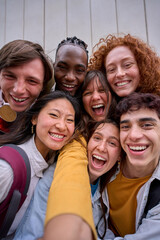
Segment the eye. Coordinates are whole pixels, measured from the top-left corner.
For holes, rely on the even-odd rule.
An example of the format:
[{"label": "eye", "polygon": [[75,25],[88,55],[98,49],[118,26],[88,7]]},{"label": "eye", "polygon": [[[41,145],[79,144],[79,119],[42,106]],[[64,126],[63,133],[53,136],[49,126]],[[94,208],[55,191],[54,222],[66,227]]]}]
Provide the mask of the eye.
[{"label": "eye", "polygon": [[15,78],[15,76],[11,74],[2,74],[2,76],[8,80],[16,79]]},{"label": "eye", "polygon": [[58,115],[54,113],[49,113],[50,116],[54,118],[58,118]]},{"label": "eye", "polygon": [[106,91],[102,88],[98,90],[100,93],[104,93]]},{"label": "eye", "polygon": [[83,94],[83,96],[88,96],[92,94],[90,91],[85,91]]},{"label": "eye", "polygon": [[133,64],[132,62],[127,62],[125,63],[124,64],[125,69],[126,68],[130,68]]},{"label": "eye", "polygon": [[68,118],[67,121],[69,123],[74,123],[74,119],[72,119]]},{"label": "eye", "polygon": [[154,125],[153,123],[143,123],[141,126],[142,128],[147,129],[151,129],[155,126]]},{"label": "eye", "polygon": [[76,72],[80,74],[85,72],[85,69],[77,69]]},{"label": "eye", "polygon": [[28,79],[28,83],[32,84],[30,85],[35,85],[39,83],[34,79]]},{"label": "eye", "polygon": [[129,125],[127,124],[122,124],[121,126],[120,124],[120,129],[124,131],[127,131],[129,129]]},{"label": "eye", "polygon": [[109,74],[114,73],[116,68],[115,67],[111,67],[107,69],[107,74]]}]

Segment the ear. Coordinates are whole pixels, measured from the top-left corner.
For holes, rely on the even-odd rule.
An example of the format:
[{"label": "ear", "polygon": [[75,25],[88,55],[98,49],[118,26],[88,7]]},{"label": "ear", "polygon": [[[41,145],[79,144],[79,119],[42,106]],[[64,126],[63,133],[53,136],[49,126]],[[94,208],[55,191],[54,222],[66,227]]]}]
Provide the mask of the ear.
[{"label": "ear", "polygon": [[33,125],[36,125],[37,123],[37,116],[33,116],[31,121]]}]

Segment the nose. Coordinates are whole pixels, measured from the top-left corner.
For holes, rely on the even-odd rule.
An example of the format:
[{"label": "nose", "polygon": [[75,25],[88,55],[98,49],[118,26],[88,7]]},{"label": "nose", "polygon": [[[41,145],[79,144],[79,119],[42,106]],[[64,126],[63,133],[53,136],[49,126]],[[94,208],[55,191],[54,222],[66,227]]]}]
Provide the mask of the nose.
[{"label": "nose", "polygon": [[137,126],[132,126],[129,131],[128,137],[129,135],[130,140],[135,141],[141,138],[143,135],[140,128]]},{"label": "nose", "polygon": [[58,119],[56,126],[60,131],[64,131],[66,129],[66,125],[64,120],[62,119]]},{"label": "nose", "polygon": [[120,66],[118,67],[117,68],[116,76],[118,77],[122,77],[126,74],[125,73],[124,69]]},{"label": "nose", "polygon": [[22,78],[22,80],[17,80],[14,84],[13,91],[17,94],[23,94],[25,92],[26,88],[25,82]]},{"label": "nose", "polygon": [[103,141],[97,146],[97,149],[101,152],[107,152],[107,148],[106,143],[107,142]]},{"label": "nose", "polygon": [[65,76],[65,79],[68,81],[74,81],[76,78],[74,72],[75,71],[68,71]]},{"label": "nose", "polygon": [[94,91],[92,95],[92,99],[95,100],[96,100],[100,99],[100,95],[98,91]]}]

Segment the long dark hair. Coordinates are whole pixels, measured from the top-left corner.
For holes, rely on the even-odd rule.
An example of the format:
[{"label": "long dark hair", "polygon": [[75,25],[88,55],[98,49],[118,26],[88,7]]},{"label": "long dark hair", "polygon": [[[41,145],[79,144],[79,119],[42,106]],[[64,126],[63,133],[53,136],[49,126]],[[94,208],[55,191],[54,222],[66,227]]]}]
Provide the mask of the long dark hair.
[{"label": "long dark hair", "polygon": [[75,111],[75,125],[78,129],[78,125],[81,118],[81,113],[80,106],[77,100],[70,95],[70,94],[60,91],[54,91],[40,98],[34,103],[30,109],[23,113],[20,113],[16,120],[12,126],[9,133],[4,134],[0,136],[0,145],[6,144],[9,143],[17,144],[21,144],[25,142],[31,138],[33,134],[31,130],[32,124],[31,119],[32,121],[33,116],[37,116],[40,112],[50,101],[58,99],[67,99],[72,105]]},{"label": "long dark hair", "polygon": [[[102,194],[103,193],[106,186],[110,179],[116,171],[117,170],[118,162],[116,162],[114,166],[107,172],[100,177],[100,202],[102,211],[102,215],[96,227],[97,233],[101,240],[102,239],[103,239],[106,233],[107,227],[107,223],[106,219],[105,214],[107,210],[106,206],[103,201]],[[119,125],[112,119],[110,118],[106,118],[105,120],[95,123],[90,124],[90,134],[88,136],[87,143],[99,125],[107,123],[112,124],[118,128],[119,130]],[[98,226],[102,218],[103,218],[104,224],[104,231],[102,235],[99,233]]]}]

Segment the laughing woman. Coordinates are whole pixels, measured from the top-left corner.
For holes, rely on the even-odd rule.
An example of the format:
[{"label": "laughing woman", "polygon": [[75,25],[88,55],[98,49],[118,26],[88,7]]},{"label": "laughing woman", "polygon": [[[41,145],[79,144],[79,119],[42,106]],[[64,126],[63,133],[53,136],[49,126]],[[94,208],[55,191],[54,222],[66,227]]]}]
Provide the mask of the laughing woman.
[{"label": "laughing woman", "polygon": [[[30,162],[31,170],[31,180],[26,200],[18,212],[10,229],[8,235],[13,235],[19,224],[29,204],[39,179],[43,177],[43,171],[48,168],[49,165],[53,163],[55,154],[59,150],[66,144],[70,141],[80,118],[80,110],[79,105],[75,99],[71,96],[59,91],[55,91],[37,100],[35,104],[19,118],[18,117],[14,126],[14,130],[11,133],[0,136],[0,145],[2,146],[9,143],[16,144],[24,150],[28,156]],[[0,187],[1,191],[0,196],[0,205],[5,200],[14,181],[13,172],[11,168],[7,163],[0,159]]]}]

